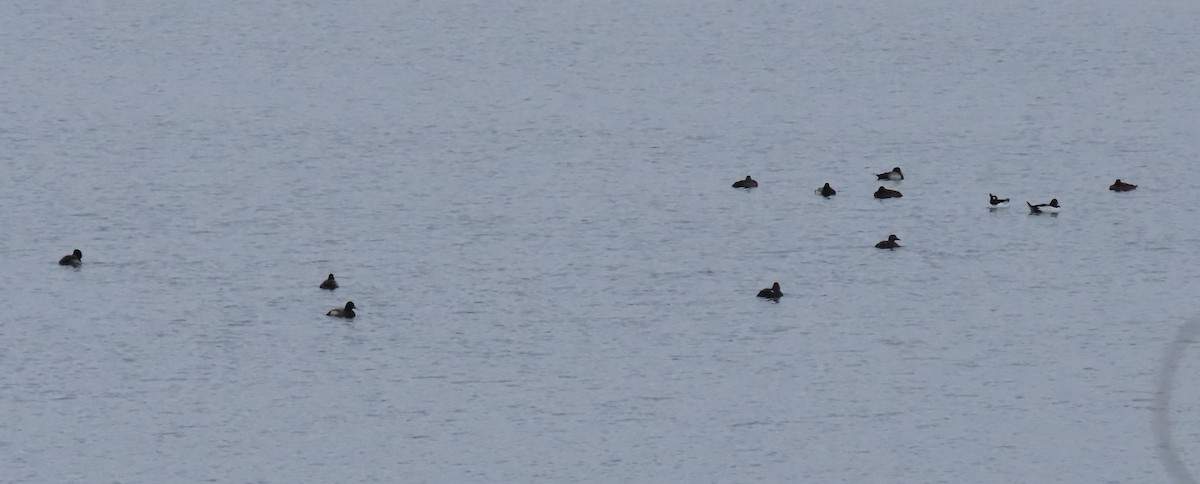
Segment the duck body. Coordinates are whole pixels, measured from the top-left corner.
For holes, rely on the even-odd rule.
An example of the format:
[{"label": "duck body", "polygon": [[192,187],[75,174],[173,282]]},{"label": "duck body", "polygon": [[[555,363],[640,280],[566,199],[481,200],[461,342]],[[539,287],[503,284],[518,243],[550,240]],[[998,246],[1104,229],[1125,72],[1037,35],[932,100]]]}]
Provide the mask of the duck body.
[{"label": "duck body", "polygon": [[67,255],[62,257],[57,263],[61,266],[65,266],[80,267],[82,263],[82,254],[79,249],[75,249],[72,254]]},{"label": "duck body", "polygon": [[874,194],[874,198],[879,199],[895,198],[899,198],[903,196],[900,191],[888,189],[882,186],[880,186],[878,190]]},{"label": "duck body", "polygon": [[779,283],[775,282],[771,288],[766,288],[759,291],[757,297],[777,300],[781,298],[782,294]]},{"label": "duck body", "polygon": [[734,182],[732,185],[733,188],[753,188],[758,187],[758,181],[753,180],[748,174],[745,179]]},{"label": "duck body", "polygon": [[333,290],[337,289],[339,286],[335,279],[333,274],[329,274],[326,280],[325,280],[319,285],[320,289]]},{"label": "duck body", "polygon": [[876,174],[878,180],[899,181],[904,179],[903,173],[899,167],[894,167],[892,171]]},{"label": "duck body", "polygon": [[895,234],[891,234],[887,240],[879,242],[875,246],[876,248],[893,250],[896,248],[902,247],[895,241],[901,240]]},{"label": "duck body", "polygon": [[1137,185],[1124,182],[1120,179],[1116,179],[1116,180],[1111,186],[1110,184],[1109,190],[1113,191],[1122,192],[1131,191],[1137,188]]},{"label": "duck body", "polygon": [[989,194],[989,208],[994,209],[1005,208],[1009,206],[1010,200],[1009,198],[1001,199],[993,194]]},{"label": "duck body", "polygon": [[834,196],[837,192],[833,189],[829,183],[825,183],[824,186],[816,190],[816,193],[824,197],[828,198]]},{"label": "duck body", "polygon": [[1061,208],[1056,198],[1054,198],[1048,203],[1035,205],[1027,202],[1031,214],[1058,214]]},{"label": "duck body", "polygon": [[343,308],[337,309],[333,309],[327,312],[327,316],[337,317],[349,319],[353,319],[356,315],[354,311],[356,307],[352,301],[348,301]]}]

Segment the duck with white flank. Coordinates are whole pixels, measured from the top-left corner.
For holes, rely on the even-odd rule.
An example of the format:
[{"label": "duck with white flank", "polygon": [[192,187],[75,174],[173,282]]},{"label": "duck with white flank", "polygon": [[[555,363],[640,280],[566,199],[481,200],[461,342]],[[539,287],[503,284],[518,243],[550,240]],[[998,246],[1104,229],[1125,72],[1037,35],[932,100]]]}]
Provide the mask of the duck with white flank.
[{"label": "duck with white flank", "polygon": [[349,319],[353,319],[356,315],[354,311],[356,307],[352,301],[348,301],[343,308],[339,309],[335,308],[327,312],[327,316],[337,317]]},{"label": "duck with white flank", "polygon": [[753,188],[758,187],[758,181],[753,180],[748,174],[745,179],[734,182],[732,185],[733,188]]},{"label": "duck with white flank", "polygon": [[1044,213],[1054,215],[1058,214],[1061,209],[1058,200],[1055,198],[1048,203],[1034,205],[1028,201],[1027,204],[1029,206],[1031,214],[1040,214]]},{"label": "duck with white flank", "polygon": [[903,196],[899,191],[887,189],[881,185],[878,190],[874,194],[874,198],[880,199],[893,198],[899,198]]},{"label": "duck with white flank", "polygon": [[899,167],[895,167],[889,172],[880,173],[876,175],[878,180],[899,181],[904,179],[903,173]]},{"label": "duck with white flank", "polygon": [[887,240],[877,243],[874,247],[881,249],[888,249],[893,250],[896,248],[902,247],[895,241],[902,240],[892,233]]},{"label": "duck with white flank", "polygon": [[771,299],[777,301],[781,298],[782,294],[779,283],[775,282],[771,288],[765,288],[761,290],[757,295],[757,297]]},{"label": "duck with white flank", "polygon": [[1115,179],[1117,180],[1111,185],[1108,190],[1120,192],[1130,191],[1136,189],[1138,185],[1126,183],[1119,179]]}]

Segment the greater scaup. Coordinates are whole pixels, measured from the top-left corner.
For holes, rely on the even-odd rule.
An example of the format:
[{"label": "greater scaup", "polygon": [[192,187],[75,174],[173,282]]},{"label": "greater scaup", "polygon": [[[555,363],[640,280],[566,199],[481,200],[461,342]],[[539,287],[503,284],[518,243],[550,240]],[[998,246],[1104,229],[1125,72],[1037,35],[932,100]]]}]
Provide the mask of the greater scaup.
[{"label": "greater scaup", "polygon": [[327,316],[339,317],[344,318],[351,319],[356,316],[354,310],[356,307],[352,301],[348,301],[342,309],[333,309],[328,312]]},{"label": "greater scaup", "polygon": [[1028,202],[1027,203],[1030,209],[1030,214],[1038,214],[1045,213],[1053,215],[1058,214],[1061,208],[1057,199],[1055,198],[1048,203],[1035,205]]},{"label": "greater scaup", "polygon": [[888,189],[882,186],[880,186],[878,190],[874,193],[874,198],[880,199],[893,198],[899,198],[903,196],[899,191]]},{"label": "greater scaup", "polygon": [[888,249],[893,250],[896,248],[902,247],[895,241],[902,240],[892,233],[887,240],[877,243],[875,247],[881,249]]},{"label": "greater scaup", "polygon": [[59,260],[58,264],[62,266],[67,266],[80,267],[82,263],[82,253],[79,249],[75,249],[72,254],[64,256]]},{"label": "greater scaup", "polygon": [[752,179],[748,174],[744,180],[740,180],[732,184],[732,187],[737,188],[753,188],[758,187],[758,182]]},{"label": "greater scaup", "polygon": [[781,298],[782,294],[779,283],[775,282],[771,288],[765,288],[761,290],[757,295],[757,297],[777,300]]},{"label": "greater scaup", "polygon": [[903,173],[899,167],[894,167],[891,171],[877,174],[877,179],[881,180],[898,181],[904,179]]},{"label": "greater scaup", "polygon": [[827,198],[836,195],[837,191],[833,189],[829,183],[825,183],[824,186],[816,190],[817,193],[822,196]]},{"label": "greater scaup", "polygon": [[323,281],[320,285],[321,289],[333,290],[338,288],[338,284],[335,279],[333,274],[329,274],[327,279]]}]

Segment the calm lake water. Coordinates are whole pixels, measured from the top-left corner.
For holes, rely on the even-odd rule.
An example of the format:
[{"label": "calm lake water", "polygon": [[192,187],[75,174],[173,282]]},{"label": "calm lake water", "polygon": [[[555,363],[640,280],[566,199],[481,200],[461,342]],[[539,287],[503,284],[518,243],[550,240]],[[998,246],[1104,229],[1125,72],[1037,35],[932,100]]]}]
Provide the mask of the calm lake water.
[{"label": "calm lake water", "polygon": [[[1196,316],[1200,235],[1194,187],[1200,182],[1200,3],[1176,1],[849,2],[350,2],[218,2],[19,2],[0,5],[0,248],[6,305],[0,325],[0,481],[13,483],[316,482],[690,482],[1167,482],[1168,437],[1188,473],[1200,470],[1200,350],[1182,340],[1177,377],[1160,386],[1167,350],[1180,327]],[[1065,208],[1057,217],[1029,215],[1023,204],[1057,197]],[[349,299],[361,308],[352,322],[324,316]],[[753,296],[776,280],[786,295],[776,304]],[[76,247],[85,255],[80,270],[54,264]],[[987,193],[1013,198],[1013,208],[988,212]],[[873,175],[900,165],[907,179],[880,183]],[[872,199],[881,183],[905,193],[901,200]],[[1116,177],[1141,186],[1128,194],[1106,190]],[[872,247],[893,232],[903,240],[895,252]],[[750,192],[729,187],[749,173],[762,184]],[[343,286],[331,293],[316,287],[332,271]],[[830,200],[812,193],[826,181],[840,191]],[[1154,432],[1156,410],[1171,434]]]}]

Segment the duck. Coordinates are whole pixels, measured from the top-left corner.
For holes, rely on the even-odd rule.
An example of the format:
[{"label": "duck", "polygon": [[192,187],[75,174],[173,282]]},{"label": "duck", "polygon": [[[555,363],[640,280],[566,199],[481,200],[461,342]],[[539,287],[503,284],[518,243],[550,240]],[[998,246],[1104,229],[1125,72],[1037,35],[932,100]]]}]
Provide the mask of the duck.
[{"label": "duck", "polygon": [[737,188],[753,188],[758,187],[758,182],[752,179],[748,174],[745,179],[737,181],[732,184],[732,187]]},{"label": "duck", "polygon": [[1109,188],[1109,190],[1114,191],[1121,192],[1130,191],[1136,189],[1138,185],[1126,183],[1118,178]]},{"label": "duck", "polygon": [[817,194],[827,198],[836,195],[837,192],[831,187],[829,183],[825,183],[824,186],[816,190]]},{"label": "duck", "polygon": [[896,248],[902,247],[895,241],[902,240],[895,235],[896,234],[891,234],[886,241],[881,241],[875,245],[876,248],[893,250]]},{"label": "duck", "polygon": [[1010,199],[1007,198],[1003,199],[998,198],[996,195],[989,193],[989,208],[993,209],[1004,208],[1009,206]]},{"label": "duck", "polygon": [[783,295],[780,288],[780,284],[776,282],[769,288],[765,288],[759,291],[756,297],[778,300]]},{"label": "duck", "polygon": [[878,199],[895,198],[899,198],[903,196],[901,192],[894,190],[887,189],[881,185],[878,190],[874,193],[874,197]]},{"label": "duck", "polygon": [[319,287],[322,289],[330,290],[334,290],[338,288],[338,284],[335,279],[333,274],[329,274],[326,280],[321,283]]},{"label": "duck", "polygon": [[1055,198],[1048,203],[1035,205],[1027,201],[1031,214],[1036,214],[1047,213],[1053,215],[1058,213],[1061,209],[1058,200]]},{"label": "duck", "polygon": [[904,177],[900,167],[894,167],[891,171],[882,173],[876,175],[878,180],[899,181],[904,179]]},{"label": "duck", "polygon": [[80,267],[82,263],[82,253],[79,249],[75,249],[71,254],[62,257],[58,262],[59,266],[67,266]]},{"label": "duck", "polygon": [[352,301],[348,301],[343,308],[339,309],[335,308],[327,312],[327,316],[338,317],[349,319],[353,319],[356,315],[354,311],[356,307]]}]

